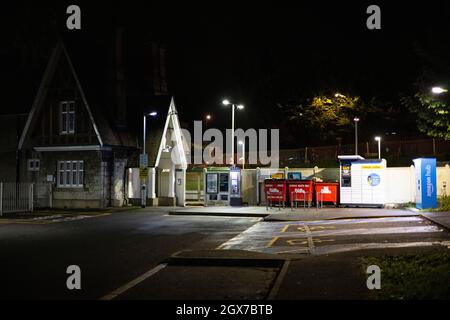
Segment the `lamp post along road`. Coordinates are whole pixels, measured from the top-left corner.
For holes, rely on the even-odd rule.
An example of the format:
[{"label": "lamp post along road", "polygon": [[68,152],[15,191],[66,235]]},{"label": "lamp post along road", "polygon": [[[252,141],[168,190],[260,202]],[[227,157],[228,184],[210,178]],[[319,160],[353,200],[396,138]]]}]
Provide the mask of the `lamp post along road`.
[{"label": "lamp post along road", "polygon": [[355,155],[358,155],[358,123],[360,119],[356,117],[354,118],[355,126]]},{"label": "lamp post along road", "polygon": [[235,106],[236,105],[232,104],[232,123],[231,140],[231,157],[232,155],[231,161],[231,165],[234,165],[234,160],[235,156],[234,151],[234,142],[235,124]]},{"label": "lamp post along road", "polygon": [[[146,153],[146,143],[147,121],[147,116],[157,117],[157,112],[150,112],[152,113],[147,113],[143,115],[143,146],[142,150],[143,152],[141,156],[140,163],[140,169],[148,170],[148,156]],[[147,185],[148,175],[144,176],[146,177],[141,177],[141,208],[145,208],[147,204]]]},{"label": "lamp post along road", "polygon": [[228,100],[224,100],[222,103],[226,106],[231,105],[232,107],[232,118],[231,137],[231,163],[229,163],[233,166],[235,163],[235,156],[234,149],[235,151],[234,144],[235,122],[235,110],[236,108],[240,110],[244,109],[244,107],[243,105],[239,105],[232,103]]},{"label": "lamp post along road", "polygon": [[379,142],[378,143],[378,159],[381,159],[381,137],[375,137],[375,141]]},{"label": "lamp post along road", "polygon": [[246,150],[245,145],[245,141],[239,141],[239,145],[243,146],[242,147],[242,170],[246,169],[245,168],[245,164],[246,158],[245,154]]}]

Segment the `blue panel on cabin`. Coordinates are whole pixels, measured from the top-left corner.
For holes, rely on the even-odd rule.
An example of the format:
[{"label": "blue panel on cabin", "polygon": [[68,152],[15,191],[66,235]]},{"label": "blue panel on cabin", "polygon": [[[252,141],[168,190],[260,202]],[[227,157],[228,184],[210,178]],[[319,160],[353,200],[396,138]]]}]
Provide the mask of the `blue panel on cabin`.
[{"label": "blue panel on cabin", "polygon": [[436,162],[436,158],[421,158],[414,160],[414,164],[416,173],[416,208],[421,209],[426,209],[437,208],[437,185]]}]

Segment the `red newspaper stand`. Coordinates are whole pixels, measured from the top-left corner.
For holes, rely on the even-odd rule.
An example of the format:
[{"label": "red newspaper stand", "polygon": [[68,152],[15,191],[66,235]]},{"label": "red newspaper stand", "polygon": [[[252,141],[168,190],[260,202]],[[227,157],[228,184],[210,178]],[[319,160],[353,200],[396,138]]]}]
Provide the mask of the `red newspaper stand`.
[{"label": "red newspaper stand", "polygon": [[313,199],[313,180],[289,180],[288,183],[288,189],[289,199],[291,203],[291,207],[294,203],[303,202],[305,206],[307,202],[309,208],[310,207]]},{"label": "red newspaper stand", "polygon": [[319,202],[322,206],[324,202],[327,203],[332,203],[336,206],[338,202],[338,193],[339,185],[338,183],[328,182],[316,182],[315,184],[315,188],[316,200],[319,207]]},{"label": "red newspaper stand", "polygon": [[274,203],[278,203],[279,205],[284,207],[284,205],[286,201],[286,180],[282,179],[267,179],[264,183],[264,189],[266,197],[267,204],[268,206],[273,204]]}]

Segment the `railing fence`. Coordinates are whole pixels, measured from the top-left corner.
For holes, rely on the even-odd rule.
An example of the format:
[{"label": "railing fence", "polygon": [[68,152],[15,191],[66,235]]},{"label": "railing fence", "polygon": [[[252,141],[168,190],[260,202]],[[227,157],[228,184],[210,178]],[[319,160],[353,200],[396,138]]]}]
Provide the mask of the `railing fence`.
[{"label": "railing fence", "polygon": [[33,183],[6,183],[0,182],[0,216],[7,213],[32,212],[34,208],[33,201]]}]

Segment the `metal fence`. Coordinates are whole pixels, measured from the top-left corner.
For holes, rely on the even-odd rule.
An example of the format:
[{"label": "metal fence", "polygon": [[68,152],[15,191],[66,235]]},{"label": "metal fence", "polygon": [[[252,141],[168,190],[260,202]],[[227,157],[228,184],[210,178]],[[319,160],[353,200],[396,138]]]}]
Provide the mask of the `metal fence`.
[{"label": "metal fence", "polygon": [[6,213],[33,212],[33,183],[4,183],[0,182],[0,216]]},{"label": "metal fence", "polygon": [[[381,146],[381,153],[383,158],[387,158],[391,161],[407,159],[409,164],[411,158],[418,157],[426,157],[433,156],[447,159],[450,155],[450,141],[434,139],[424,139],[420,140],[412,140],[382,141]],[[280,167],[286,166],[290,167],[309,163],[314,164],[330,161],[337,161],[337,155],[352,155],[356,152],[354,144],[343,145],[312,147],[306,147],[298,149],[284,150],[280,150]],[[358,153],[362,156],[368,158],[374,158],[378,157],[378,149],[377,142],[362,142],[358,144]]]}]

